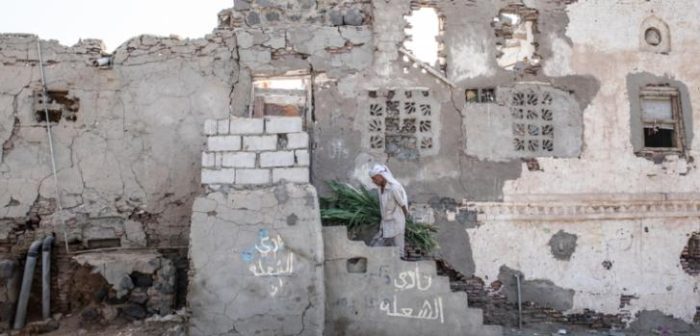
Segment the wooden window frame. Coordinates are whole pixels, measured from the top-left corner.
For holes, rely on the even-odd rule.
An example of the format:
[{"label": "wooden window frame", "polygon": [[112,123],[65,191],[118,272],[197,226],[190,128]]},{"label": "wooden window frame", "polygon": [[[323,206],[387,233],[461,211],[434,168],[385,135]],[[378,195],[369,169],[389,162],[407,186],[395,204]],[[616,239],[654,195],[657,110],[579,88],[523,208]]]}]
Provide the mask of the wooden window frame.
[{"label": "wooden window frame", "polygon": [[[668,86],[646,86],[640,92],[640,112],[642,143],[641,153],[659,153],[678,154],[683,153],[685,147],[684,142],[683,115],[680,93],[678,89]],[[644,132],[648,126],[653,126],[655,125],[669,125],[673,127],[674,132],[673,147],[647,147],[646,145]],[[671,103],[672,119],[668,120],[644,120],[643,101],[651,99],[670,99]]]}]

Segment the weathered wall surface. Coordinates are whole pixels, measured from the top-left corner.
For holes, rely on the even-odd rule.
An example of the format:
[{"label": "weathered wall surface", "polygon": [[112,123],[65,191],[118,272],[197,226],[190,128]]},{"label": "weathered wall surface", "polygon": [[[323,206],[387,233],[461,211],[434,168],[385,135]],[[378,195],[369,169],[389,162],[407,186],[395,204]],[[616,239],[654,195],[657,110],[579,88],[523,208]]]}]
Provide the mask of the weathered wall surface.
[{"label": "weathered wall surface", "polygon": [[326,258],[325,265],[327,298],[326,303],[326,335],[424,335],[428,334],[451,335],[501,335],[501,328],[497,326],[484,326],[482,312],[477,309],[467,308],[466,294],[452,292],[446,277],[438,277],[434,261],[406,262],[399,260],[396,249],[388,247],[368,247],[362,242],[355,242],[347,240],[347,231],[345,227],[326,227],[323,232]]},{"label": "weathered wall surface", "polygon": [[[697,87],[698,64],[688,57],[697,52],[697,35],[687,28],[698,24],[692,19],[700,10],[696,4],[667,3],[660,1],[614,3],[610,2],[525,1],[526,6],[537,10],[536,51],[542,62],[519,71],[508,71],[497,65],[497,38],[490,20],[511,2],[497,2],[438,2],[436,7],[445,17],[446,77],[457,86],[453,87],[403,61],[393,48],[404,39],[403,32],[387,22],[399,22],[409,9],[396,2],[389,8],[376,1],[373,8],[384,15],[374,18],[375,36],[374,66],[359,75],[334,81],[326,79],[315,88],[316,109],[329,111],[316,114],[314,164],[315,183],[334,178],[354,180],[369,184],[366,173],[369,161],[386,162],[408,189],[410,198],[419,206],[428,205],[430,215],[440,227],[441,256],[464,273],[486,279],[486,286],[497,279],[501,266],[522,272],[524,278],[551,290],[543,290],[539,304],[573,314],[589,311],[621,316],[620,320],[635,320],[635,312],[654,309],[692,323],[699,302],[694,289],[698,278],[682,271],[679,259],[691,233],[697,231],[697,209],[686,211],[677,216],[660,215],[655,224],[670,229],[657,237],[652,233],[630,237],[631,244],[641,244],[665,273],[657,273],[638,266],[643,256],[628,250],[608,250],[606,258],[624,260],[625,265],[636,267],[636,276],[610,278],[606,269],[592,271],[593,260],[601,258],[601,242],[618,240],[616,233],[601,225],[612,221],[619,230],[637,230],[639,222],[632,220],[616,221],[606,213],[582,222],[563,215],[566,225],[577,225],[600,240],[577,240],[578,252],[589,251],[586,264],[558,266],[535,264],[536,259],[554,259],[546,242],[563,227],[555,226],[541,245],[531,243],[540,230],[517,221],[504,220],[497,223],[476,220],[471,211],[458,210],[461,201],[505,200],[507,204],[532,202],[542,206],[552,202],[600,207],[610,202],[619,207],[640,200],[675,208],[674,199],[693,200],[699,187],[694,158],[698,152],[696,109],[699,95],[683,88]],[[655,161],[634,154],[639,130],[635,130],[639,87],[648,83],[679,86],[687,145],[681,155],[663,155]],[[373,91],[385,98],[384,111],[391,110],[395,100],[399,102],[399,121],[403,123],[406,99],[402,94],[415,88],[427,91],[440,107],[433,126],[441,129],[433,139],[434,152],[401,143],[378,152],[372,148],[376,128],[385,131],[390,125],[372,122],[378,110],[371,107]],[[567,100],[553,112],[566,117],[554,121],[555,141],[551,153],[535,150],[522,154],[514,150],[515,130],[508,88],[525,85],[554,90]],[[670,50],[654,51],[645,46],[643,34],[652,15],[670,26]],[[496,102],[465,104],[464,90],[495,88]],[[601,293],[615,293],[617,304],[593,302]],[[665,274],[673,274],[683,285],[667,291]],[[584,279],[573,284],[572,275],[584,273],[607,280]],[[620,308],[621,295],[645,296]],[[560,292],[577,292],[563,304],[556,304]],[[520,267],[520,250],[533,261],[527,268]],[[685,295],[693,298],[671,308],[673,301]],[[519,245],[521,250],[499,245],[507,241]],[[370,102],[358,104],[354,99],[368,95]],[[526,127],[516,133],[536,136]],[[629,287],[639,288],[638,293],[630,294]],[[387,92],[401,97],[393,100]],[[646,210],[639,213],[655,217]],[[667,247],[676,246],[671,254]]]},{"label": "weathered wall surface", "polygon": [[[504,267],[519,271],[526,280],[549,281],[538,287],[546,293],[524,287],[524,300],[571,313],[579,313],[586,309],[618,316],[624,321],[634,320],[638,312],[656,310],[688,322],[693,321],[698,303],[696,289],[699,283],[697,277],[682,267],[682,256],[692,232],[697,231],[700,205],[696,196],[663,201],[660,197],[653,199],[634,199],[599,201],[538,202],[477,205],[480,225],[466,229],[470,237],[476,274],[490,283],[497,280],[510,282],[504,289],[510,292],[507,298],[514,300],[512,274],[504,274]],[[570,293],[561,296],[556,291]]]},{"label": "weathered wall surface", "polygon": [[[55,152],[62,207],[66,210],[60,215],[68,225],[69,239],[87,244],[90,239],[121,238],[115,233],[96,236],[83,232],[104,223],[104,231],[126,232],[130,225],[148,234],[149,246],[186,246],[189,212],[188,208],[198,187],[198,160],[202,138],[200,129],[206,117],[225,116],[228,112],[228,96],[236,76],[235,43],[230,33],[220,32],[205,39],[189,41],[144,36],[131,40],[116,50],[111,68],[99,69],[91,63],[101,56],[99,46],[81,45],[67,49],[52,42],[42,42],[48,91],[65,91],[80,102],[74,120],[62,118],[53,127]],[[0,183],[3,191],[0,201],[3,206],[0,217],[6,222],[22,224],[30,219],[30,213],[53,213],[57,208],[45,127],[39,122],[34,100],[34,91],[41,89],[35,36],[6,36],[2,37],[3,73],[2,95],[8,104],[3,105],[3,118],[0,139],[3,143]],[[59,219],[49,216],[33,219],[48,230],[62,231]],[[42,209],[42,200],[51,200],[50,209]]]},{"label": "weathered wall surface", "polygon": [[[308,183],[309,174],[308,162],[297,163],[293,151],[288,151],[293,143],[277,141],[282,135],[307,134],[301,132],[301,117],[266,118],[264,125],[262,119],[227,119],[209,121],[206,131],[209,135],[207,149],[203,154],[204,166],[201,179],[207,187],[207,193],[194,200],[190,244],[191,275],[187,302],[192,311],[190,330],[192,335],[322,335],[324,319],[324,285],[323,264],[324,256],[318,200],[314,187]],[[308,150],[308,136],[295,147],[301,150]],[[206,163],[207,157],[214,155],[213,164]],[[252,165],[248,165],[245,156],[252,156]]]},{"label": "weathered wall surface", "polygon": [[[406,38],[404,17],[418,1],[287,1],[241,0],[219,14],[219,27],[204,39],[190,40],[144,36],[130,40],[115,51],[111,66],[97,67],[92,63],[102,55],[98,41],[87,40],[71,48],[43,42],[49,95],[54,95],[60,106],[51,105],[61,201],[64,211],[58,215],[45,132],[34,94],[40,86],[35,36],[2,35],[0,43],[0,131],[0,231],[3,244],[21,246],[32,240],[32,230],[57,231],[60,244],[63,221],[73,247],[185,247],[194,199],[201,191],[201,168],[230,168],[235,182],[238,167],[226,167],[216,154],[202,158],[200,149],[205,140],[200,131],[206,118],[249,117],[253,79],[292,74],[309,76],[312,97],[302,117],[311,140],[309,151],[312,182],[323,192],[324,181],[333,179],[369,183],[366,172],[371,162],[386,162],[407,188],[417,214],[439,225],[442,250],[437,254],[461,272],[489,285],[499,277],[506,279],[518,272],[543,295],[540,304],[575,313],[587,309],[609,314],[622,314],[610,299],[593,302],[600,293],[637,298],[624,305],[630,313],[652,309],[691,322],[693,305],[697,307],[697,276],[683,271],[679,258],[690,234],[699,231],[697,209],[645,219],[618,218],[614,209],[583,220],[565,211],[555,222],[548,214],[525,221],[509,218],[494,220],[477,213],[489,203],[467,208],[466,202],[505,202],[505,209],[529,203],[544,206],[557,200],[559,206],[624,207],[639,201],[674,209],[677,200],[693,201],[700,186],[695,158],[700,148],[698,117],[700,67],[697,62],[700,4],[690,1],[568,1],[430,1],[444,23],[441,37],[447,70],[435,69],[438,76],[402,56],[399,48]],[[679,87],[687,146],[680,153],[649,158],[634,154],[639,148],[639,87],[651,83]],[[552,121],[541,105],[530,118],[513,106],[513,90],[521,88],[555,92],[561,99],[553,104]],[[659,28],[664,39],[656,47],[646,43],[644,31],[650,25]],[[503,14],[518,14],[528,25],[510,30]],[[501,66],[517,48],[530,58],[508,67]],[[639,251],[607,246],[618,240],[618,230]],[[495,97],[466,102],[469,92],[494,92]],[[551,239],[558,231],[577,236],[573,253],[568,239]],[[682,283],[667,291],[667,273]],[[633,265],[635,270],[612,276],[616,270]],[[502,243],[506,241],[521,247],[516,253]],[[679,306],[670,300],[691,297]],[[572,274],[588,274],[591,278],[572,278]],[[650,228],[639,235],[639,226]]]}]

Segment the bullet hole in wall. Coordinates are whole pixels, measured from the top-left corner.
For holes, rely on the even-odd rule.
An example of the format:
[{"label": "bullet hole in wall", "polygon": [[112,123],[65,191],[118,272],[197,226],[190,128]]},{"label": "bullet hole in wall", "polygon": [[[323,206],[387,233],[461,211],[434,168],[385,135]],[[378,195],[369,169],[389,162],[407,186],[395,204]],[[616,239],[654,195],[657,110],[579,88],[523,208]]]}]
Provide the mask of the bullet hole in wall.
[{"label": "bullet hole in wall", "polygon": [[37,122],[46,122],[47,120],[52,123],[57,123],[63,120],[74,122],[77,120],[77,112],[79,111],[80,103],[78,98],[69,94],[69,91],[65,90],[48,90],[45,95],[43,91],[35,91],[34,96],[34,106],[35,118]]}]

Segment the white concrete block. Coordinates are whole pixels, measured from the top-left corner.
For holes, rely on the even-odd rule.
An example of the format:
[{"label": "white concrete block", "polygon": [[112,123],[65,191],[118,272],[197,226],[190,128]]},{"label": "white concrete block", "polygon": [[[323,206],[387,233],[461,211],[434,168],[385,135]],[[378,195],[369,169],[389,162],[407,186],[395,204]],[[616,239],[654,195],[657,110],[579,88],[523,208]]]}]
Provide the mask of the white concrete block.
[{"label": "white concrete block", "polygon": [[243,150],[250,151],[277,150],[277,135],[265,135],[263,136],[243,136]]},{"label": "white concrete block", "polygon": [[270,169],[236,169],[236,184],[265,184],[270,183]]},{"label": "white concrete block", "polygon": [[241,136],[226,135],[228,136],[212,136],[207,139],[207,147],[209,151],[235,151],[241,149]]},{"label": "white concrete block", "polygon": [[215,135],[217,131],[217,121],[212,119],[206,119],[204,123],[204,134],[207,135]]},{"label": "white concrete block", "polygon": [[296,150],[295,153],[296,165],[301,166],[309,166],[310,164],[310,158],[309,151],[307,150]]},{"label": "white concrete block", "polygon": [[219,169],[221,170],[208,169],[204,168],[206,169],[202,169],[201,176],[201,184],[230,184],[234,183],[236,176],[234,169]]},{"label": "white concrete block", "polygon": [[221,135],[225,135],[229,134],[229,123],[230,123],[229,119],[222,119],[217,121],[217,133]]},{"label": "white concrete block", "polygon": [[308,148],[309,141],[309,137],[307,133],[304,132],[300,133],[291,133],[287,134],[287,149],[297,149]]},{"label": "white concrete block", "polygon": [[216,166],[216,154],[212,152],[202,152],[202,161],[201,166],[204,168],[212,168]]},{"label": "white concrete block", "polygon": [[222,157],[222,166],[225,167],[248,168],[255,168],[256,162],[256,154],[251,152],[224,152],[226,153],[221,153]]},{"label": "white concrete block", "polygon": [[296,168],[277,168],[273,169],[273,183],[285,180],[289,182],[300,183],[309,183],[309,169],[304,167],[298,167]]},{"label": "white concrete block", "polygon": [[290,151],[280,151],[276,152],[268,152],[260,153],[260,167],[289,167],[295,165],[295,157],[294,152]]},{"label": "white concrete block", "polygon": [[233,117],[235,118],[231,118],[230,125],[230,134],[262,134],[264,130],[264,120],[261,118],[237,118]]},{"label": "white concrete block", "polygon": [[215,167],[217,168],[221,168],[222,166],[223,157],[223,153],[222,152],[218,152],[214,154],[216,155],[216,160]]},{"label": "white concrete block", "polygon": [[301,117],[287,117],[273,116],[265,117],[265,133],[291,133],[302,132],[302,121]]}]

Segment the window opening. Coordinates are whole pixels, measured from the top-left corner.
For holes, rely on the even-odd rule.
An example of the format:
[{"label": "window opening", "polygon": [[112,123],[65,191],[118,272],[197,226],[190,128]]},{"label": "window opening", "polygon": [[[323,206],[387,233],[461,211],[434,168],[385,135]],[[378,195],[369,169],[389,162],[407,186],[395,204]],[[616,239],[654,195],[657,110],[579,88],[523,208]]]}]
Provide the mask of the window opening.
[{"label": "window opening", "polygon": [[466,103],[496,103],[496,94],[494,88],[483,88],[481,89],[467,89],[465,93]]},{"label": "window opening", "polygon": [[405,30],[406,39],[403,46],[417,59],[431,66],[439,66],[444,72],[445,63],[445,59],[443,55],[444,47],[441,42],[441,38],[444,28],[444,21],[438,14],[437,9],[429,6],[415,5],[410,15],[406,16],[407,26]]},{"label": "window opening", "polygon": [[522,71],[528,70],[539,65],[541,58],[536,52],[537,44],[535,36],[537,32],[537,18],[538,14],[537,10],[525,7],[521,5],[513,5],[503,9],[494,19],[492,23],[497,37],[501,38],[496,45],[498,50],[497,61],[498,65],[507,70]]},{"label": "window opening", "polygon": [[653,151],[666,150],[676,151],[682,149],[682,136],[680,119],[681,113],[681,108],[679,98],[679,93],[677,89],[665,86],[648,86],[642,90],[640,97],[641,112],[644,149]]},{"label": "window opening", "polygon": [[254,78],[253,83],[253,100],[252,117],[275,116],[301,116],[305,115],[309,107],[310,95],[310,78],[307,76],[299,77],[282,77],[260,78]]}]

